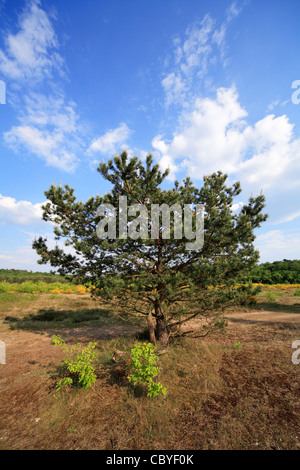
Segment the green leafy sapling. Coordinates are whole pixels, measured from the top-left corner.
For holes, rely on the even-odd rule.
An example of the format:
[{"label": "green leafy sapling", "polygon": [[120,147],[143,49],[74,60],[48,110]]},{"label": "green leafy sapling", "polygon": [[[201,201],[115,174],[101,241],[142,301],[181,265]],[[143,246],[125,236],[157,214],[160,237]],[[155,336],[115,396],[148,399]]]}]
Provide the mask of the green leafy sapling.
[{"label": "green leafy sapling", "polygon": [[66,369],[68,375],[60,380],[59,381],[56,386],[57,391],[59,391],[64,387],[72,385],[76,385],[83,388],[88,388],[95,383],[96,379],[95,369],[92,365],[96,355],[94,350],[97,343],[90,342],[87,347],[81,348],[80,342],[69,348],[63,339],[58,335],[56,335],[51,338],[53,344],[61,347],[63,351],[68,357],[62,362]]},{"label": "green leafy sapling", "polygon": [[128,380],[133,383],[134,386],[138,384],[145,385],[148,387],[148,391],[147,396],[152,397],[158,396],[161,392],[164,396],[166,393],[166,388],[164,388],[160,382],[154,382],[153,378],[157,376],[161,369],[157,365],[158,358],[154,353],[156,347],[152,343],[137,343],[131,351],[131,360],[132,364],[127,368],[131,368],[131,375],[129,375]]}]

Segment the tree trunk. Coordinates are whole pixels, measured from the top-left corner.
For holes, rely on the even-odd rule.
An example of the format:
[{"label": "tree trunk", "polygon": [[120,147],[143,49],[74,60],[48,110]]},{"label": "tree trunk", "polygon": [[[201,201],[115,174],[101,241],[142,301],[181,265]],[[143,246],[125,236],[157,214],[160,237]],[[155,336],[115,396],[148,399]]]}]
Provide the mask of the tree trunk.
[{"label": "tree trunk", "polygon": [[168,326],[160,304],[158,300],[155,305],[155,309],[156,327],[155,333],[156,339],[160,342],[163,347],[167,347],[169,342],[169,338],[170,334]]},{"label": "tree trunk", "polygon": [[165,318],[162,314],[161,317],[160,315],[156,320],[156,337],[163,347],[167,347],[169,343],[170,332]]},{"label": "tree trunk", "polygon": [[147,318],[147,323],[149,335],[150,341],[153,345],[156,345],[155,328],[155,321],[152,315],[151,311],[150,311]]}]

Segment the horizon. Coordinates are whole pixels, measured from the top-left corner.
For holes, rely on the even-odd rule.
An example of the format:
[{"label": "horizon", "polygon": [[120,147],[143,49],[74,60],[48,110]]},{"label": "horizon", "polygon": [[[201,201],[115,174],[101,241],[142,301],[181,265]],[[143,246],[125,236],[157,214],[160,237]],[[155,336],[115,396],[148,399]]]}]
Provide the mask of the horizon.
[{"label": "horizon", "polygon": [[297,21],[300,13],[300,5],[297,0],[262,2],[258,0],[231,1],[154,0],[150,4],[143,0],[86,1],[84,5],[78,0],[60,2],[56,0],[0,0],[1,33],[0,38],[0,137],[1,162],[0,191],[0,269],[17,269],[38,272],[48,272],[54,268],[47,265],[37,265],[38,256],[31,246],[34,237],[45,236],[54,245],[53,224],[42,220],[42,205],[47,201],[43,193],[55,182],[73,187],[79,200],[110,191],[111,186],[95,171],[100,161],[106,161],[124,149],[142,159],[151,152],[162,170],[171,169],[163,188],[168,189],[175,179],[180,181],[188,175],[199,188],[204,176],[220,170],[229,175],[229,182],[241,181],[242,194],[234,200],[236,211],[253,195],[264,194],[269,218],[256,232],[255,246],[260,252],[259,263],[300,259],[300,211],[299,206],[300,164],[300,72],[297,61],[300,33]]}]

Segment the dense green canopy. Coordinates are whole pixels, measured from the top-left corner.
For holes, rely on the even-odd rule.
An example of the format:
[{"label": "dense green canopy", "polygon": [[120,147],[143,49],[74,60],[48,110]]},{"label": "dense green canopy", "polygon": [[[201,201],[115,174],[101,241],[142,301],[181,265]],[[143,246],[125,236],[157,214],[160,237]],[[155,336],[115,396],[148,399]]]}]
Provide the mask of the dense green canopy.
[{"label": "dense green canopy", "polygon": [[[79,282],[95,286],[92,294],[115,305],[122,315],[147,316],[152,341],[159,340],[164,344],[168,343],[170,333],[184,322],[197,317],[202,319],[202,333],[206,334],[222,325],[222,314],[226,306],[238,303],[254,292],[252,286],[237,286],[248,281],[250,273],[257,262],[259,255],[253,244],[255,237],[253,231],[268,217],[262,213],[265,203],[264,196],[251,197],[239,212],[232,211],[233,199],[241,193],[240,183],[236,182],[231,186],[226,186],[227,176],[219,172],[205,177],[202,187],[196,188],[188,177],[181,184],[176,181],[171,189],[162,189],[162,184],[169,172],[161,172],[158,165],[154,165],[152,156],[148,155],[144,162],[135,157],[131,158],[124,152],[107,163],[101,163],[97,171],[113,185],[111,191],[102,197],[92,197],[86,202],[77,201],[72,188],[52,185],[45,194],[49,202],[44,207],[43,219],[56,222],[55,232],[57,240],[63,240],[66,246],[70,246],[74,249],[70,252],[58,246],[51,250],[47,245],[47,240],[41,237],[32,244],[40,256],[40,263],[49,263],[63,274],[73,274]],[[176,204],[184,210],[184,205],[191,205],[193,230],[197,230],[196,205],[201,203],[205,209],[204,230],[204,246],[200,249],[187,250],[187,239],[174,237],[175,217],[171,215],[170,226],[170,238],[166,239],[163,234],[166,227],[162,224],[156,233],[156,237],[151,236],[151,222],[149,217],[148,237],[138,238],[119,238],[124,233],[120,223],[122,215],[119,209],[120,196],[126,196],[128,205],[139,204],[150,214],[152,204],[166,204],[170,207]],[[97,213],[98,206],[110,204],[116,209],[116,238],[99,240],[96,231],[101,218]],[[127,228],[135,221],[137,216],[128,215]]]},{"label": "dense green canopy", "polygon": [[282,261],[275,261],[271,263],[269,262],[263,263],[258,266],[254,267],[251,277],[253,282],[257,283],[270,284],[300,284],[300,260],[289,260],[285,259]]}]

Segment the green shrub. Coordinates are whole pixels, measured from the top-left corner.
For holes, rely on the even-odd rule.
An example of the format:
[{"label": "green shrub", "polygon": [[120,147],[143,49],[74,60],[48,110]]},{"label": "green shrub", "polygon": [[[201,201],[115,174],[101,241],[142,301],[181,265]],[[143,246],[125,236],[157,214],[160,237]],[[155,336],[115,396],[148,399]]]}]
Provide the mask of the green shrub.
[{"label": "green shrub", "polygon": [[274,302],[277,300],[277,297],[275,293],[267,292],[267,294],[266,295],[269,301]]},{"label": "green shrub", "polygon": [[294,296],[300,296],[300,289],[297,289],[294,294]]},{"label": "green shrub", "polygon": [[76,385],[83,388],[89,388],[96,380],[95,369],[91,366],[95,358],[96,354],[93,350],[95,349],[97,343],[90,342],[87,347],[82,349],[80,343],[76,344],[69,349],[60,335],[56,335],[52,337],[52,343],[56,345],[61,346],[64,352],[68,357],[62,362],[67,375],[61,379],[59,381],[56,386],[57,391],[59,391],[64,387],[71,385]]},{"label": "green shrub", "polygon": [[131,369],[131,374],[128,378],[129,381],[133,383],[133,385],[141,384],[142,385],[147,385],[148,389],[147,396],[152,397],[158,396],[160,392],[164,395],[166,394],[166,389],[159,383],[154,382],[153,378],[157,376],[161,369],[157,365],[158,357],[154,354],[155,348],[152,343],[137,343],[133,349],[131,349],[131,357],[132,365],[127,367]]},{"label": "green shrub", "polygon": [[9,292],[7,291],[12,290],[10,284],[5,281],[1,282],[0,283],[0,292],[4,293],[5,292]]},{"label": "green shrub", "polygon": [[0,292],[9,292],[32,293],[32,292],[39,293],[47,293],[52,291],[56,289],[62,291],[69,291],[74,289],[74,285],[66,283],[56,282],[51,282],[51,283],[39,280],[35,281],[28,280],[30,281],[18,282],[10,282],[4,281],[0,282]]}]

